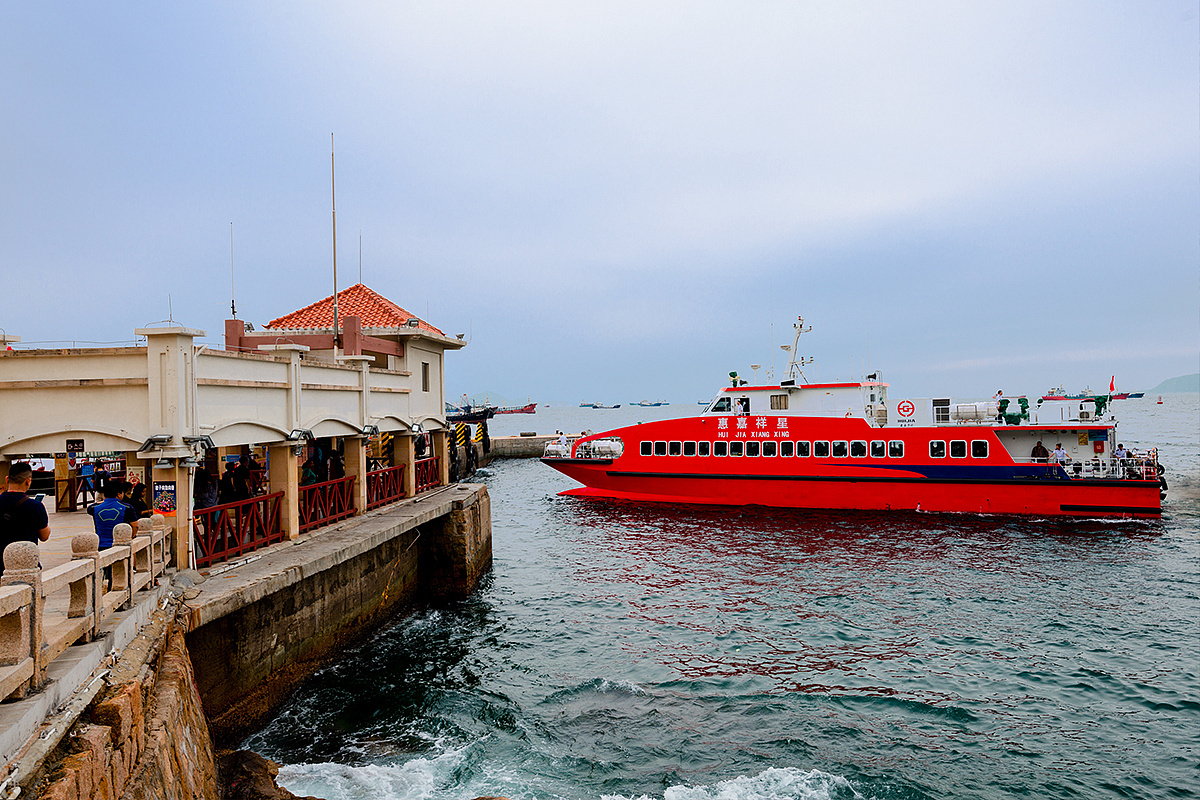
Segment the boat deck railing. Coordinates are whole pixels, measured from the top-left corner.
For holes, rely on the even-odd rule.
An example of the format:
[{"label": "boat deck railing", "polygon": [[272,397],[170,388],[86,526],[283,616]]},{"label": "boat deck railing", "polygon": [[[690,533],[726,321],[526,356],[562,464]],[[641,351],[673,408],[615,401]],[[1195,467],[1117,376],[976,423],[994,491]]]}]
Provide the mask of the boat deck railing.
[{"label": "boat deck railing", "polygon": [[[1078,479],[1098,479],[1158,480],[1159,476],[1159,469],[1155,452],[1120,459],[1114,458],[1097,458],[1081,460],[1068,460],[1061,465],[1069,478]],[[1013,459],[1018,464],[1056,467],[1060,465],[1054,458],[1038,459],[1029,457]]]}]

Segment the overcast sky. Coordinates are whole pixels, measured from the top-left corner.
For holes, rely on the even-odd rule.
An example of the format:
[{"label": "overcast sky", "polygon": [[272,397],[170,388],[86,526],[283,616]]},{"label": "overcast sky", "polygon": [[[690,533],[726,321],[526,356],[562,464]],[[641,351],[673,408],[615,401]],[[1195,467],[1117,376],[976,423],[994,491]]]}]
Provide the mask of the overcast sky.
[{"label": "overcast sky", "polygon": [[172,318],[219,342],[231,303],[230,223],[238,316],[259,324],[331,294],[330,133],[336,134],[339,287],[358,282],[362,282],[450,334],[467,333],[472,344],[447,358],[448,394],[493,392],[516,399],[627,402],[648,397],[688,402],[709,398],[730,371],[774,364],[779,378],[797,313],[814,327],[801,343],[824,381],[876,369],[904,395],[1039,394],[1050,386],[1148,388],[1166,378],[1200,370],[1200,29],[1195,2],[1051,3],[605,2],[590,3],[6,3],[0,6],[1,109],[0,264],[5,276],[0,328],[28,343],[132,341],[134,328]]}]

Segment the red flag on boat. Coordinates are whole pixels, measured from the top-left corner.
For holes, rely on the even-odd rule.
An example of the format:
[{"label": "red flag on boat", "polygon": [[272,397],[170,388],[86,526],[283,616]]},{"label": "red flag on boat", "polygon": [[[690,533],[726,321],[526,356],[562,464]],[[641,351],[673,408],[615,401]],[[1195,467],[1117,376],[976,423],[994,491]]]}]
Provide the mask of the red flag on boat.
[{"label": "red flag on boat", "polygon": [[1110,394],[1115,393],[1115,375],[1110,378]]}]

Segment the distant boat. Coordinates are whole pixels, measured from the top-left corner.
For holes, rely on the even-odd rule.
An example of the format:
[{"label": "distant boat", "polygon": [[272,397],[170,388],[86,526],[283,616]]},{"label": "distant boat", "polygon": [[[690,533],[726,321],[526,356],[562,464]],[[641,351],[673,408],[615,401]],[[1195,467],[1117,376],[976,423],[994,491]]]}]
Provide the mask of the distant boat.
[{"label": "distant boat", "polygon": [[483,422],[492,418],[497,411],[497,407],[484,404],[478,405],[471,404],[464,394],[462,405],[457,405],[447,402],[445,408],[447,421],[451,423],[474,423]]},{"label": "distant boat", "polygon": [[1161,395],[1159,395],[1157,400],[1157,404],[1163,404],[1163,400]]},{"label": "distant boat", "polygon": [[654,401],[643,400],[643,401],[630,403],[634,406],[645,407],[656,407],[668,405],[667,401]]},{"label": "distant boat", "polygon": [[1083,400],[1094,399],[1098,397],[1109,397],[1113,400],[1120,400],[1143,397],[1144,393],[1140,392],[1100,393],[1093,393],[1089,386],[1082,392],[1068,394],[1062,386],[1051,389],[1041,397],[1041,401]]},{"label": "distant boat", "polygon": [[606,405],[598,403],[591,403],[584,402],[580,403],[580,408],[609,409],[615,409],[620,408],[620,404],[612,405]]},{"label": "distant boat", "polygon": [[523,406],[517,407],[500,407],[496,409],[495,414],[531,414],[536,413],[536,409],[537,403],[531,402]]}]

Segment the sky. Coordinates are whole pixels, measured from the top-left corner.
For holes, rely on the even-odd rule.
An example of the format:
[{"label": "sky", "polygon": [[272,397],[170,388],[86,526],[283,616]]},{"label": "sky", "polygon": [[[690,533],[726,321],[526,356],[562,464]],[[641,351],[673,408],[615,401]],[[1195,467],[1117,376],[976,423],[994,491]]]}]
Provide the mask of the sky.
[{"label": "sky", "polygon": [[899,395],[973,397],[1041,393],[1052,386],[1139,389],[1200,369],[1200,23],[1195,2],[624,2],[343,2],[335,3],[7,3],[0,6],[0,267],[8,278],[0,302],[0,329],[25,347],[134,342],[134,329],[170,320],[201,330],[218,346],[234,299],[238,317],[260,325],[333,293],[330,155],[335,149],[338,287],[361,282],[469,345],[447,355],[447,396],[488,393],[518,400],[626,403],[646,398],[688,403],[710,398],[731,371],[762,381],[784,378],[793,322],[803,314],[809,378],[840,381],[878,370]]}]

